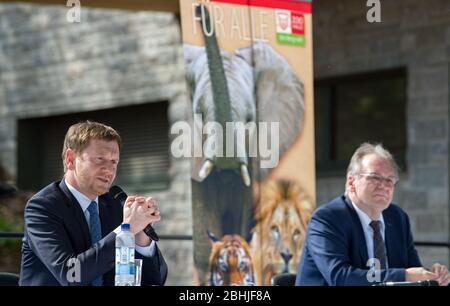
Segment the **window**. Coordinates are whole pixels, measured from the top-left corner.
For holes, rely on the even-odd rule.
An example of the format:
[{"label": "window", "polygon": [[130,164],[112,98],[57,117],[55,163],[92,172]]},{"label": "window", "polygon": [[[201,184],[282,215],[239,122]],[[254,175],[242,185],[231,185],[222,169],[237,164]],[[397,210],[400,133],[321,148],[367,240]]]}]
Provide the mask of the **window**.
[{"label": "window", "polygon": [[119,185],[128,192],[145,192],[151,190],[162,190],[167,188],[169,183],[168,171],[170,166],[169,145],[169,125],[167,117],[167,102],[158,102],[87,112],[41,118],[23,119],[18,121],[18,184],[21,189],[38,190],[53,181],[61,179],[63,175],[63,168],[61,156],[64,137],[67,130],[70,125],[79,121],[88,119],[101,122],[110,125],[118,131],[122,138],[123,144],[115,184]]},{"label": "window", "polygon": [[363,142],[381,142],[393,154],[401,169],[405,171],[406,135],[406,73],[404,69],[392,70],[320,80],[315,81],[315,108],[316,166],[318,175],[343,175],[354,151]]}]

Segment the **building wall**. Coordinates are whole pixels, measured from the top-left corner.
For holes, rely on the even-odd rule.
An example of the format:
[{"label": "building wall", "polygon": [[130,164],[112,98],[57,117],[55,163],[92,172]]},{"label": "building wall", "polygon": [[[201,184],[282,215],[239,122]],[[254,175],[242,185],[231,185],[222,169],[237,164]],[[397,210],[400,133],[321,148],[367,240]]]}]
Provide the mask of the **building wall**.
[{"label": "building wall", "polygon": [[[314,1],[313,14],[314,52],[314,71],[315,79],[399,67],[407,67],[407,172],[401,173],[401,180],[396,190],[395,201],[409,214],[414,235],[416,241],[433,241],[448,242],[450,233],[449,188],[449,93],[450,81],[449,77],[450,49],[450,8],[447,0],[437,0],[381,1],[381,23],[367,23],[366,18],[366,1],[356,0],[320,0]],[[317,202],[323,203],[343,193],[345,181],[343,177],[318,178],[317,187]],[[449,264],[450,254],[447,248],[428,248],[420,247],[419,252],[425,265],[431,265],[434,261]]]},{"label": "building wall", "polygon": [[[4,3],[0,7],[0,161],[12,175],[16,174],[16,119],[52,115],[164,100],[169,101],[169,121],[186,120],[190,112],[187,100],[182,63],[179,24],[172,14],[143,12],[135,13],[111,10],[82,9],[81,24],[66,23],[67,8]],[[450,11],[447,0],[381,1],[382,24],[371,24],[366,21],[366,0],[318,0],[313,2],[314,70],[315,79],[406,66],[408,79],[407,96],[407,163],[408,171],[403,173],[394,199],[409,213],[415,240],[450,241],[450,216],[448,186],[449,110]],[[159,234],[192,234],[190,191],[189,162],[185,160],[172,160],[170,172],[172,182],[169,190],[153,194],[160,204],[163,219],[155,226]],[[162,241],[159,244],[166,257],[169,267],[168,285],[192,284],[192,241]],[[317,201],[320,205],[343,193],[345,177],[322,177],[317,179]],[[425,265],[438,261],[449,265],[450,255],[447,248],[422,248],[418,249]]]},{"label": "building wall", "polygon": [[[0,161],[10,174],[17,175],[16,144],[17,119],[65,114],[143,103],[169,101],[169,122],[187,120],[189,112],[184,73],[179,22],[173,14],[148,12],[128,12],[116,10],[81,9],[81,23],[67,23],[66,18],[67,8],[63,7],[19,4],[1,4],[0,9]],[[161,209],[162,219],[155,227],[160,234],[187,235],[192,234],[189,165],[188,160],[172,159],[170,172],[171,182],[169,190],[152,194],[158,202]],[[166,256],[170,271],[167,285],[192,284],[192,241],[167,241],[158,244]]]}]

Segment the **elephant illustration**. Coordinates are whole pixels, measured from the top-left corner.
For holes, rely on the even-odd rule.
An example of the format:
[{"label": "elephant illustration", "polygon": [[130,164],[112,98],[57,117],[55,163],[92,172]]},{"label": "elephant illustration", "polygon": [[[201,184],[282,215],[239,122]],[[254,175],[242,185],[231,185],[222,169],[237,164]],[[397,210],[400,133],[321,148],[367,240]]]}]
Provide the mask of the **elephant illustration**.
[{"label": "elephant illustration", "polygon": [[[193,158],[192,168],[192,200],[194,233],[194,263],[197,270],[199,282],[204,278],[208,265],[208,258],[210,247],[206,241],[200,238],[207,229],[221,236],[229,234],[237,234],[249,240],[254,222],[252,184],[265,178],[271,169],[260,167],[264,161],[262,155],[252,156],[249,151],[254,135],[260,133],[259,122],[275,123],[279,123],[278,135],[272,135],[272,129],[266,129],[265,138],[275,140],[271,149],[276,149],[277,156],[281,156],[291,144],[299,133],[302,124],[304,112],[304,88],[302,83],[297,77],[290,64],[267,43],[258,43],[230,52],[220,48],[212,28],[207,6],[199,5],[196,12],[201,18],[205,46],[198,46],[185,43],[183,46],[187,79],[191,93],[193,115],[201,115],[202,124],[194,123],[195,134],[202,142],[204,150],[202,157]],[[228,141],[227,137],[218,133],[204,133],[204,128],[210,122],[217,122],[225,131],[228,122],[245,124],[255,123],[256,131],[249,130],[245,141],[235,141],[233,147],[236,154],[231,157],[209,148],[224,140]],[[231,135],[239,133],[234,125]]]}]

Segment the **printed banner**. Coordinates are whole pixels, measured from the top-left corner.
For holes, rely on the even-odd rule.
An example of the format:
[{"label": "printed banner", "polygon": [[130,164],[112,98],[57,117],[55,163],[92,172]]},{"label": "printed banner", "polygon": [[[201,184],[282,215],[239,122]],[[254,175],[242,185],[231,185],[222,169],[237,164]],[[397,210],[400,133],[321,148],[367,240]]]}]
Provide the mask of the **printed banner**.
[{"label": "printed banner", "polygon": [[308,222],[315,207],[315,170],[313,102],[312,24],[311,3],[306,1],[232,0],[203,1],[181,0],[180,5],[186,78],[191,97],[192,123],[175,141],[184,155],[191,157],[193,230],[195,282],[202,285],[269,285],[273,276],[280,273],[296,273]]}]

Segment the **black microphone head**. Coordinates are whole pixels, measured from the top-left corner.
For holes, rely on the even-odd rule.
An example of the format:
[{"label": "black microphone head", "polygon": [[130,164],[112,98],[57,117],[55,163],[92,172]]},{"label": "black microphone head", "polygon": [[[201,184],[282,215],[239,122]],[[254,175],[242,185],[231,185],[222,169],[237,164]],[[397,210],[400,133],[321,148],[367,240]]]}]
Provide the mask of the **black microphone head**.
[{"label": "black microphone head", "polygon": [[110,188],[109,193],[114,199],[119,201],[123,207],[127,197],[127,195],[119,186],[115,185]]},{"label": "black microphone head", "polygon": [[437,281],[433,280],[422,280],[418,281],[413,281],[393,282],[384,282],[374,285],[375,286],[438,286],[439,284]]},{"label": "black microphone head", "polygon": [[420,286],[439,286],[439,283],[435,280],[426,280],[422,281],[419,281]]},{"label": "black microphone head", "polygon": [[[113,199],[114,199],[120,202],[120,203],[122,207],[125,203],[127,198],[127,195],[119,186],[115,185],[111,187],[109,191],[109,195],[113,197]],[[159,238],[155,231],[149,223],[144,230],[145,234],[151,238],[153,240],[158,242]]]}]

